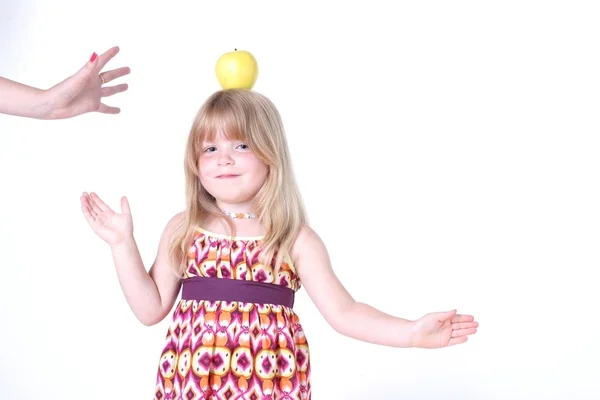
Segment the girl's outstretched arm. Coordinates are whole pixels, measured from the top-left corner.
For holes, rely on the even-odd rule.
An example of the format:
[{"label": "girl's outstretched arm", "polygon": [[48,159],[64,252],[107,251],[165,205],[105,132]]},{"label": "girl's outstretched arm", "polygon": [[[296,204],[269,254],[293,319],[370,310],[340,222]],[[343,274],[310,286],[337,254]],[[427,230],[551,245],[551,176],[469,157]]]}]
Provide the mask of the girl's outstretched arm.
[{"label": "girl's outstretched arm", "polygon": [[160,241],[157,255],[151,269],[147,272],[142,261],[133,233],[133,226],[130,208],[126,197],[121,198],[121,215],[109,208],[94,192],[89,195],[85,192],[81,198],[83,212],[88,223],[95,233],[110,245],[111,250],[121,288],[130,307],[137,318],[145,325],[150,326],[162,321],[171,309],[178,295],[181,285],[181,281],[173,272],[168,261],[168,245],[173,233],[184,214],[179,213],[170,220],[165,228]]},{"label": "girl's outstretched arm", "polygon": [[474,334],[478,325],[470,315],[457,315],[455,310],[444,312],[429,313],[417,320],[408,320],[387,314],[367,304],[355,301],[342,284],[334,273],[326,247],[320,237],[310,227],[304,226],[300,231],[293,247],[291,256],[304,287],[318,309],[333,329],[342,334],[362,341],[394,347],[412,347],[437,348],[462,343],[467,340],[467,335]]}]

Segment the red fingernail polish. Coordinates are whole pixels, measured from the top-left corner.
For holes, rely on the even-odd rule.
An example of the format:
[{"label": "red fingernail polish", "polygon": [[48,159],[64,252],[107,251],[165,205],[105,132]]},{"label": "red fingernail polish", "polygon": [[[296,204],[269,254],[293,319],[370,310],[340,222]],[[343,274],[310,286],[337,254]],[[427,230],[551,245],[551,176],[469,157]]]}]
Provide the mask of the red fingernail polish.
[{"label": "red fingernail polish", "polygon": [[94,52],[91,57],[90,60],[90,62],[94,62],[97,57],[97,54]]}]

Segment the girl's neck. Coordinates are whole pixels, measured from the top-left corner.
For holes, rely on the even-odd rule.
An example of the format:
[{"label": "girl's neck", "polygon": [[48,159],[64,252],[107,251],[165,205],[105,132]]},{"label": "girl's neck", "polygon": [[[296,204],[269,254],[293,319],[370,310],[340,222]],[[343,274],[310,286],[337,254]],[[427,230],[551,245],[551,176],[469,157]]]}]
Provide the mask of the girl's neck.
[{"label": "girl's neck", "polygon": [[[262,236],[265,234],[264,227],[259,223],[257,219],[234,219],[229,217],[225,217],[232,223],[235,229],[235,236],[248,236],[246,237]],[[215,233],[227,235],[231,233],[228,223],[220,218],[209,216],[202,223],[201,227],[204,229]]]},{"label": "girl's neck", "polygon": [[254,205],[250,202],[246,203],[230,204],[217,201],[216,204],[224,213],[229,214],[230,217],[239,218],[239,215],[251,215],[255,216],[256,214],[254,209]]}]

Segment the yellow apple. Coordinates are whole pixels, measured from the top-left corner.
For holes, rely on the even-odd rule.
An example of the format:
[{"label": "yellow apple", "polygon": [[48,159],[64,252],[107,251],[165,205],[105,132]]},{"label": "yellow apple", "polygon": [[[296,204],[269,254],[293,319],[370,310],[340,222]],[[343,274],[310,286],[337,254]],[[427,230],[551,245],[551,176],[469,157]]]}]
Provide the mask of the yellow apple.
[{"label": "yellow apple", "polygon": [[235,51],[223,54],[217,61],[216,66],[216,73],[218,81],[221,86],[224,90],[235,88],[252,89],[256,81],[258,74],[258,65],[254,56],[249,52],[235,49]]}]

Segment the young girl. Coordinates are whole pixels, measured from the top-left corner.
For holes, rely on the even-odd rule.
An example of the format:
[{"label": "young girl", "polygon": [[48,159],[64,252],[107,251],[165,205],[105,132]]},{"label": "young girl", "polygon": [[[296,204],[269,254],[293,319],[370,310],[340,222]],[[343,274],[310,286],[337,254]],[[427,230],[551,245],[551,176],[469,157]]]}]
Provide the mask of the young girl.
[{"label": "young girl", "polygon": [[175,308],[160,359],[154,396],[155,400],[176,399],[311,399],[311,372],[309,347],[300,321],[293,309],[295,293],[303,286],[328,323],[339,333],[364,341],[396,347],[436,348],[463,343],[476,331],[477,323],[470,315],[458,315],[455,311],[430,313],[415,321],[393,317],[353,299],[334,274],[325,245],[309,226],[292,170],[289,152],[280,115],[270,100],[255,91],[232,89],[214,93],[199,110],[188,139],[185,161],[187,188],[187,208],[168,222],[160,242],[156,261],[147,273],[134,239],[130,209],[126,197],[121,198],[121,214],[115,213],[94,193],[81,196],[82,210],[90,226],[111,248],[119,280],[127,301],[137,318],[146,325],[158,324],[169,313],[182,287],[181,298]]}]

